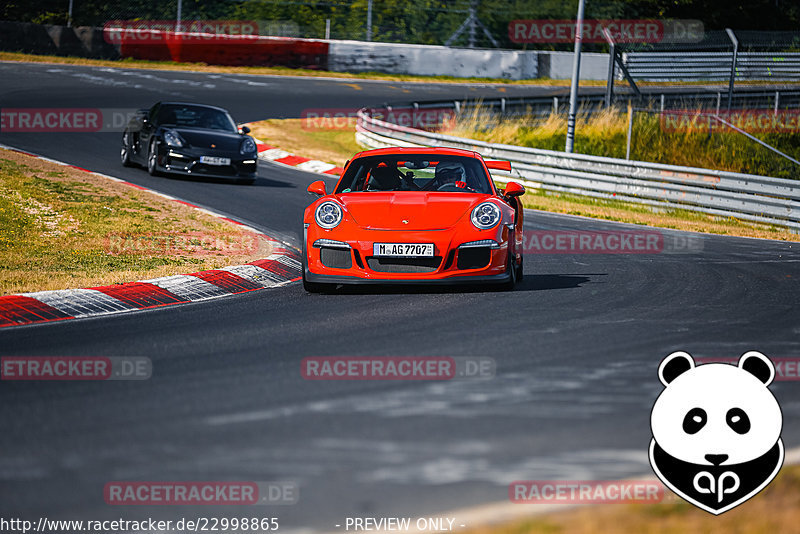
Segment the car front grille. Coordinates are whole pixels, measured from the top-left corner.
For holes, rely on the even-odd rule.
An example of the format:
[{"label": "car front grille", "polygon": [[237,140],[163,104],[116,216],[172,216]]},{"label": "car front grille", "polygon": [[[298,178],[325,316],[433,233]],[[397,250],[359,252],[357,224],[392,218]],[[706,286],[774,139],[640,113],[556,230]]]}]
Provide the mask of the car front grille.
[{"label": "car front grille", "polygon": [[322,264],[326,267],[331,268],[348,269],[352,267],[352,257],[350,249],[343,249],[322,247],[320,250],[320,256]]},{"label": "car front grille", "polygon": [[193,174],[206,174],[226,176],[237,176],[237,169],[233,165],[223,166],[208,165],[197,163],[191,169]]},{"label": "car front grille", "polygon": [[458,250],[457,268],[461,270],[470,269],[476,269],[486,267],[489,263],[491,259],[491,251],[490,247],[473,247],[469,248],[462,248]]},{"label": "car front grille", "polygon": [[367,264],[370,269],[377,272],[394,273],[424,273],[436,271],[441,263],[443,257],[437,256],[432,257],[416,258],[373,257],[367,257]]}]

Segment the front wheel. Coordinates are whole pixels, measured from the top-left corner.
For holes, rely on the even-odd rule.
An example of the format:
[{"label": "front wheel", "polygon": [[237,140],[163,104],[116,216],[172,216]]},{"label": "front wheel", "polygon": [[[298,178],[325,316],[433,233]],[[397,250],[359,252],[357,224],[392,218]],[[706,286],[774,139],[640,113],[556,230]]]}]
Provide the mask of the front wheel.
[{"label": "front wheel", "polygon": [[513,259],[513,255],[509,252],[508,256],[507,267],[507,272],[509,272],[510,276],[509,280],[505,282],[500,285],[500,289],[504,291],[509,291],[513,290],[518,280],[517,279],[518,268],[515,264]]},{"label": "front wheel", "polygon": [[148,152],[147,165],[148,173],[152,176],[159,176],[160,174],[157,167],[157,146],[155,140],[150,144],[150,148]]},{"label": "front wheel", "polygon": [[123,144],[120,151],[120,159],[121,163],[124,167],[128,167],[132,166],[130,155],[130,148],[127,139],[127,135],[125,135],[123,139]]}]

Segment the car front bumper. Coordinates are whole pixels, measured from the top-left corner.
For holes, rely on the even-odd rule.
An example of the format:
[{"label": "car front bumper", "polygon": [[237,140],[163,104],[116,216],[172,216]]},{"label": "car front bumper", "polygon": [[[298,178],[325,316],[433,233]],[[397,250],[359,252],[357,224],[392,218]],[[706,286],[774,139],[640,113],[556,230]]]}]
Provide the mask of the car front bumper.
[{"label": "car front bumper", "polygon": [[231,160],[230,165],[211,165],[200,162],[200,155],[171,150],[168,152],[160,154],[157,160],[157,170],[164,173],[170,173],[201,178],[255,179],[257,175],[257,156],[243,157],[237,154],[235,158],[230,154],[219,154],[218,157],[225,157]]},{"label": "car front bumper", "polygon": [[[306,280],[340,284],[374,283],[379,284],[437,284],[505,283],[511,276],[509,269],[509,232],[507,228],[500,228],[492,231],[461,233],[442,231],[427,231],[405,232],[399,237],[395,231],[376,231],[360,232],[359,239],[335,240],[331,233],[309,228],[305,236],[303,253]],[[432,257],[402,257],[374,256],[373,244],[386,242],[433,243],[434,253]],[[484,246],[474,246],[475,241],[486,241]]]}]

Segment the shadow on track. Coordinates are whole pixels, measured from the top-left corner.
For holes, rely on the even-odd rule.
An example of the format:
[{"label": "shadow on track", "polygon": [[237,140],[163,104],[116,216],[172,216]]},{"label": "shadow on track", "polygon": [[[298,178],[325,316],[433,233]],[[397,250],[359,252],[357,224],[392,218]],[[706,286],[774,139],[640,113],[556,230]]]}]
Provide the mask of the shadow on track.
[{"label": "shadow on track", "polygon": [[211,178],[187,176],[174,174],[174,175],[166,174],[158,178],[180,181],[187,181],[201,183],[224,184],[233,186],[262,187],[296,188],[297,185],[289,182],[270,179],[259,175],[252,183],[248,182],[244,182],[230,178]]},{"label": "shadow on track", "polygon": [[[450,294],[473,293],[502,293],[506,292],[492,286],[478,285],[455,285],[441,286],[411,285],[341,285],[324,293],[328,295],[359,295],[382,294]],[[581,288],[584,283],[592,281],[590,277],[601,276],[606,276],[606,273],[593,273],[578,275],[526,275],[522,282],[518,283],[514,290],[507,292],[510,295],[520,292],[562,289]]]}]

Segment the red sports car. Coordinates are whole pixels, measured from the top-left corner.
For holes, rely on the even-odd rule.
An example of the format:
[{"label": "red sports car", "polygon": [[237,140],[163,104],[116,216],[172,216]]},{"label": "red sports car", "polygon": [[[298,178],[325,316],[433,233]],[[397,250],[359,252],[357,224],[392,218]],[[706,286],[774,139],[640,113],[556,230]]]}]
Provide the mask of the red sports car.
[{"label": "red sports car", "polygon": [[491,283],[510,289],[522,278],[523,210],[519,198],[525,191],[521,185],[509,181],[504,191],[495,187],[488,169],[510,170],[510,162],[486,161],[476,152],[446,148],[388,148],[361,152],[348,162],[333,193],[328,195],[323,181],[312,182],[307,191],[321,196],[304,211],[303,284],[308,292],[319,292],[339,284],[385,283],[449,283],[454,284]]}]

